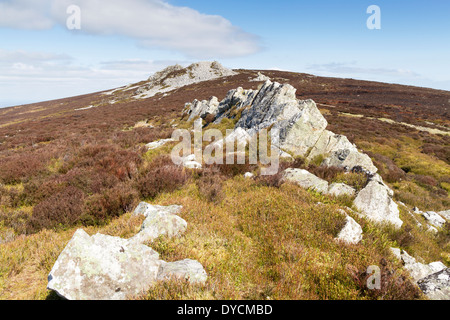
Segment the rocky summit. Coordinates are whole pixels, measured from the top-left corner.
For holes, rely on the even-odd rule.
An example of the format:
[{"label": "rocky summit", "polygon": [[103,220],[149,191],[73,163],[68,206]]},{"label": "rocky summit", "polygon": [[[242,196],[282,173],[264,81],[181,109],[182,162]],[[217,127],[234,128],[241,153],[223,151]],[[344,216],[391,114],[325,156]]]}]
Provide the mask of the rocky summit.
[{"label": "rocky summit", "polygon": [[236,75],[236,72],[233,71],[224,67],[219,62],[212,62],[204,61],[202,62],[195,63],[185,68],[179,65],[170,66],[161,71],[157,72],[152,76],[148,80],[145,84],[141,85],[136,89],[134,98],[143,99],[151,97],[159,93],[165,93],[192,84],[206,81],[224,77]]}]

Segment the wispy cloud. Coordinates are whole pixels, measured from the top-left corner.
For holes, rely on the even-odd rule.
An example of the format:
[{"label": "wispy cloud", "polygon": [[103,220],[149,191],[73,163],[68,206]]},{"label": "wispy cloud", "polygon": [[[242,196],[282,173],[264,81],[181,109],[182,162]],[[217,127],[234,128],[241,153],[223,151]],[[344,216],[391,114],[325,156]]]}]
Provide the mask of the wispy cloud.
[{"label": "wispy cloud", "polygon": [[353,62],[343,63],[339,63],[335,62],[323,64],[311,64],[307,66],[307,69],[316,72],[324,72],[329,74],[340,75],[338,76],[352,75],[385,76],[390,78],[394,77],[411,78],[416,78],[421,76],[419,74],[410,70],[402,69],[377,68],[361,67],[357,65],[357,62]]},{"label": "wispy cloud", "polygon": [[20,0],[10,1],[0,2],[0,27],[41,30],[51,28],[56,25],[66,26],[66,21],[68,17],[67,8],[74,4],[79,6],[81,10],[81,28],[80,32],[97,35],[117,35],[129,37],[135,39],[140,46],[176,50],[196,59],[225,58],[249,55],[260,50],[259,40],[256,36],[246,32],[221,16],[203,14],[190,8],[174,6],[162,0],[46,0]]}]

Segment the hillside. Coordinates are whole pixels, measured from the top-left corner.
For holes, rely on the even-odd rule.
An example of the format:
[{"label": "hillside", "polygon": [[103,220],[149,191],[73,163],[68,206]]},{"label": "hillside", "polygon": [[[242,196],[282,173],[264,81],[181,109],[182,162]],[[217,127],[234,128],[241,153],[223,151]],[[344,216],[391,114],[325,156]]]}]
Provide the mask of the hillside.
[{"label": "hillside", "polygon": [[[205,269],[209,279],[200,285],[179,281],[160,281],[136,299],[426,299],[416,283],[417,279],[409,271],[404,252],[415,258],[420,267],[439,261],[448,268],[450,262],[449,223],[433,224],[429,212],[440,213],[450,209],[450,92],[423,88],[348,79],[327,78],[297,73],[262,70],[228,70],[215,63],[199,63],[186,68],[178,66],[170,67],[141,82],[103,92],[0,110],[0,299],[56,299],[54,292],[47,290],[47,276],[77,229],[84,229],[90,236],[98,233],[128,239],[139,233],[145,218],[131,214],[142,201],[161,206],[180,205],[183,209],[176,214],[187,222],[187,231],[175,238],[162,235],[144,242],[168,262],[195,258]],[[355,204],[356,194],[337,196],[283,180],[283,170],[306,170],[329,184],[346,183],[359,194],[371,181],[364,172],[346,170],[338,165],[324,166],[322,152],[315,157],[299,154],[281,161],[279,174],[265,177],[260,175],[260,165],[203,165],[201,169],[188,169],[174,165],[170,158],[173,142],[157,148],[149,148],[148,143],[170,138],[175,129],[193,129],[194,123],[186,117],[186,103],[205,101],[212,109],[211,96],[222,102],[232,90],[244,87],[246,95],[259,93],[267,85],[266,77],[294,95],[288,102],[312,99],[326,122],[323,130],[344,136],[371,160],[387,189],[392,191],[402,224],[400,228],[376,222],[359,214]],[[238,104],[228,103],[227,115],[220,122],[217,114],[205,113],[203,126],[220,130],[236,129],[249,106],[238,99],[244,110],[239,110]],[[334,241],[346,224],[346,215],[362,228],[362,239],[354,244]],[[380,266],[383,280],[381,290],[368,290],[365,285],[367,267]],[[390,248],[403,249],[398,260]],[[248,171],[255,176],[251,179],[243,177]]]}]

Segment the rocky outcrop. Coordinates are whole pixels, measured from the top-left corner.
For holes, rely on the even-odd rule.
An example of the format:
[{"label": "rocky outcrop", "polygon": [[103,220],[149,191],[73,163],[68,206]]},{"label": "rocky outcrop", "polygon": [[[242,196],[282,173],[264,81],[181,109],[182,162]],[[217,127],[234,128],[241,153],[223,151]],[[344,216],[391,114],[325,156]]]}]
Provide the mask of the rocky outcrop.
[{"label": "rocky outcrop", "polygon": [[331,166],[342,167],[351,170],[357,167],[361,167],[369,173],[375,173],[377,170],[369,156],[358,151],[357,147],[353,144],[344,136],[335,134],[331,131],[325,130],[321,135],[316,143],[308,155],[308,160],[312,160],[316,157],[325,155],[325,158],[322,163],[327,166]]},{"label": "rocky outcrop", "polygon": [[218,97],[211,97],[209,101],[205,100],[201,101],[195,100],[191,103],[186,103],[185,106],[185,110],[187,110],[188,120],[189,121],[193,120],[198,117],[204,118],[208,115],[211,114],[215,114],[218,112],[219,102],[217,98]]},{"label": "rocky outcrop", "polygon": [[[225,98],[219,104],[214,98],[212,106],[203,101],[199,106],[198,102],[186,105],[185,113],[191,115],[204,115],[204,110],[218,110],[212,114],[215,118],[214,122],[219,123],[225,118],[237,120],[233,133],[224,139],[214,143],[223,145],[228,140],[236,140],[241,143],[246,143],[257,133],[264,129],[269,129],[280,134],[272,137],[271,146],[277,150],[281,156],[286,155],[305,157],[309,161],[323,159],[321,165],[326,166],[334,166],[365,173],[370,179],[366,187],[360,191],[355,200],[356,207],[367,217],[377,222],[388,222],[397,227],[401,227],[402,223],[397,205],[393,200],[393,192],[382,180],[380,176],[376,174],[377,170],[369,156],[360,152],[345,136],[337,135],[330,131],[326,130],[328,124],[313,100],[297,100],[296,95],[296,89],[288,84],[282,84],[268,80],[263,84],[259,90],[246,90],[239,88],[229,91]],[[342,194],[354,195],[355,191],[348,186],[336,185],[328,186],[328,182],[318,178],[306,171],[288,169],[284,174],[285,180],[294,182],[303,187],[338,196]]]},{"label": "rocky outcrop", "polygon": [[410,274],[424,294],[431,300],[450,300],[450,269],[445,266],[442,262],[433,262],[429,264],[424,264],[419,262],[405,251],[397,248],[391,248],[391,252],[403,263],[404,267]]},{"label": "rocky outcrop", "polygon": [[357,209],[368,218],[373,221],[380,223],[390,223],[399,229],[404,221],[400,220],[398,206],[393,199],[394,192],[387,186],[386,186],[379,175],[376,175],[371,178],[365,188],[360,191],[354,201],[354,204]]},{"label": "rocky outcrop", "polygon": [[159,259],[159,253],[142,243],[151,241],[162,235],[166,235],[170,237],[178,236],[186,230],[187,223],[175,214],[181,210],[182,206],[172,206],[164,207],[141,203],[134,211],[134,215],[142,215],[146,217],[140,232],[129,240],[100,234],[90,236],[84,231],[80,229],[74,235],[58,258],[48,277],[48,289],[53,290],[63,297],[70,300],[123,300],[136,295],[142,294],[158,281],[174,278],[185,279],[193,283],[204,283],[207,279],[207,275],[201,264],[193,260],[186,260],[168,263]]},{"label": "rocky outcrop", "polygon": [[215,117],[214,123],[220,123],[224,118],[237,119],[235,130],[245,130],[251,137],[263,129],[269,129],[275,132],[279,132],[279,137],[272,137],[272,146],[278,149],[279,153],[284,155],[301,156],[311,160],[320,155],[324,158],[323,165],[341,167],[351,170],[356,167],[364,169],[368,173],[375,173],[377,169],[368,156],[359,152],[354,144],[350,143],[346,137],[335,134],[325,129],[328,124],[313,100],[297,100],[296,95],[296,89],[288,84],[281,84],[267,80],[259,90],[245,90],[241,88],[230,90],[224,99],[217,105],[217,100],[212,97],[211,102],[205,101],[200,102],[195,101],[186,105],[184,112],[191,120],[198,116],[203,117],[208,113]]},{"label": "rocky outcrop", "polygon": [[420,288],[429,299],[434,300],[450,300],[450,268],[446,268],[446,269],[428,276],[418,281],[418,284]]},{"label": "rocky outcrop", "polygon": [[196,83],[221,78],[223,77],[236,75],[237,73],[224,67],[219,62],[201,62],[195,63],[185,68],[179,65],[171,66],[151,76],[145,84],[140,86],[136,89],[134,98],[141,99],[152,97],[159,93],[166,93],[179,88]]}]

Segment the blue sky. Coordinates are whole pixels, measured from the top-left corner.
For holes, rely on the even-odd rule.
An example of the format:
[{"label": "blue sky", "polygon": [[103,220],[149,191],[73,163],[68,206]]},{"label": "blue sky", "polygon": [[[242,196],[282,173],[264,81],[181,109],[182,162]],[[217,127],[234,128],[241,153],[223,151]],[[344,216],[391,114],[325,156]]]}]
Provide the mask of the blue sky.
[{"label": "blue sky", "polygon": [[[179,63],[184,65],[201,60],[216,60],[228,67],[235,68],[288,70],[326,76],[362,79],[421,86],[450,90],[450,1],[434,0],[423,1],[407,0],[293,1],[282,0],[278,1],[154,0],[0,0],[0,107],[52,99],[109,89],[142,80],[168,65]],[[81,30],[70,30],[66,27],[67,9],[73,3],[80,7]],[[365,24],[370,15],[366,11],[371,4],[381,8],[381,30],[369,30]]]}]

